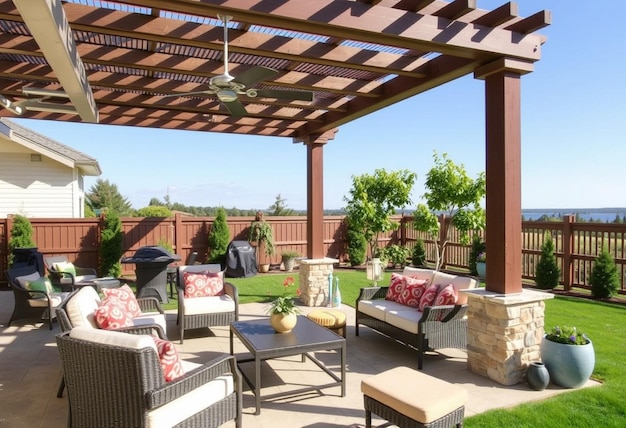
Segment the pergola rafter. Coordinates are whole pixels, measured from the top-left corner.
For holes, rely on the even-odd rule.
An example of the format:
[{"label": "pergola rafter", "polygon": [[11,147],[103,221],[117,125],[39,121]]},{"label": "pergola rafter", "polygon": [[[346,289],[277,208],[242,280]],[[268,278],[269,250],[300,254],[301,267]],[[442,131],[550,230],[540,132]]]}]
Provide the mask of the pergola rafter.
[{"label": "pergola rafter", "polygon": [[[478,9],[476,0],[288,0],[130,0],[125,2],[88,0],[0,0],[0,93],[10,108],[0,109],[0,116],[12,116],[32,100],[21,90],[25,87],[66,91],[71,98],[52,97],[45,100],[49,107],[76,108],[78,115],[24,108],[21,117],[65,121],[93,121],[95,112],[102,124],[286,137],[307,146],[309,233],[309,257],[323,257],[323,244],[318,236],[322,222],[322,149],[341,125],[466,75],[486,80],[488,179],[487,199],[514,201],[521,195],[514,168],[502,168],[497,162],[516,160],[521,139],[519,135],[519,77],[533,69],[533,64],[540,59],[544,37],[534,33],[551,22],[550,12],[540,11],[528,17],[520,17],[516,3],[510,2],[492,10]],[[248,115],[241,117],[231,116],[214,95],[183,93],[207,90],[210,78],[224,73],[223,30],[218,14],[233,16],[229,24],[229,71],[234,77],[260,65],[277,70],[277,75],[254,85],[255,89],[301,90],[314,92],[313,102],[238,96]],[[488,235],[488,245],[500,267],[494,268],[490,260],[489,281],[501,282],[502,293],[515,289],[515,255],[519,242],[505,241],[516,234],[519,217],[515,203],[488,206],[488,223],[507,232],[505,239]],[[46,31],[61,41],[60,47],[46,42]],[[40,21],[44,32],[31,30]],[[496,183],[511,183],[505,190]],[[502,177],[489,176],[495,169]],[[92,100],[97,110],[89,112]]]}]

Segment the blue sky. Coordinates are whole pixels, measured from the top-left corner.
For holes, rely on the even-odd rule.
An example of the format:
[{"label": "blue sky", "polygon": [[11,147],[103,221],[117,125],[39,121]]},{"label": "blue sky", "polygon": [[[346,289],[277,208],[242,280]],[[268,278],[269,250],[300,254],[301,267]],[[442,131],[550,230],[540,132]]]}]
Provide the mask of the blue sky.
[{"label": "blue sky", "polygon": [[[626,207],[626,27],[619,19],[626,17],[626,3],[622,0],[597,0],[591,6],[562,0],[519,0],[520,16],[526,17],[544,8],[552,12],[552,25],[538,32],[547,36],[540,61],[535,64],[535,71],[522,77],[522,208],[581,208]],[[103,174],[99,177],[114,183],[135,208],[145,207],[153,196],[162,200],[169,192],[171,201],[187,205],[236,207],[242,209],[267,209],[279,193],[291,209],[306,209],[306,147],[289,139],[57,122],[17,119],[18,123],[83,152],[99,161]],[[484,140],[484,83],[470,75],[342,126],[336,136],[324,149],[324,206],[328,209],[342,208],[354,175],[369,174],[382,167],[390,171],[408,169],[419,175],[412,196],[414,209],[424,192],[423,181],[432,164],[432,152],[447,153],[455,163],[463,164],[472,177],[485,169]],[[493,9],[506,1],[478,0],[478,8]],[[87,191],[97,178],[87,177]]]}]

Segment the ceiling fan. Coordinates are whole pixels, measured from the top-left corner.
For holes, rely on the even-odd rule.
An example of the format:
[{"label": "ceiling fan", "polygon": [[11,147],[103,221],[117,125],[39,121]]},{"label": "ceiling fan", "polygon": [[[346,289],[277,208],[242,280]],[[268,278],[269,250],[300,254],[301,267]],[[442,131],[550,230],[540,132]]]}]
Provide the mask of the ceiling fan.
[{"label": "ceiling fan", "polygon": [[245,108],[238,98],[239,95],[244,95],[250,98],[271,98],[295,101],[313,101],[313,91],[266,89],[256,89],[251,86],[277,75],[278,71],[267,67],[259,66],[248,69],[236,77],[230,75],[228,69],[229,64],[228,51],[228,32],[227,25],[233,16],[223,15],[217,15],[223,24],[224,32],[224,73],[211,78],[208,84],[209,88],[205,90],[174,94],[165,96],[181,96],[201,94],[215,95],[226,108],[232,116],[239,117],[247,115]]}]

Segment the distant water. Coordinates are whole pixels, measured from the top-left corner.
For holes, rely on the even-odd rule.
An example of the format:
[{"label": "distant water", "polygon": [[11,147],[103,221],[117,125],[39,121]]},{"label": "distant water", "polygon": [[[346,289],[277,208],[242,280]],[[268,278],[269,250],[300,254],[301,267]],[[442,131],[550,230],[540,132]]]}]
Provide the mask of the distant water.
[{"label": "distant water", "polygon": [[[591,219],[595,221],[608,222],[613,222],[618,214],[623,219],[626,214],[626,211],[614,212],[608,212],[578,211],[578,214],[581,219],[587,221]],[[543,211],[523,211],[522,214],[526,220],[535,220],[544,215],[557,217],[571,214],[576,216],[577,212],[573,211],[554,211],[547,210]]]}]

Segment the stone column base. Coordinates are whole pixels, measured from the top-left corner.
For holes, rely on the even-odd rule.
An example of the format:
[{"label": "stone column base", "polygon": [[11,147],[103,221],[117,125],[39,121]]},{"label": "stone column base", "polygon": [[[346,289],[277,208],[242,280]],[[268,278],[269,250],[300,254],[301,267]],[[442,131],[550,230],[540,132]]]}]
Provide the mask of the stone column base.
[{"label": "stone column base", "polygon": [[545,300],[555,297],[551,293],[525,289],[520,293],[503,295],[483,289],[475,289],[464,292],[468,295],[468,330],[467,363],[470,370],[504,385],[512,385],[524,381],[527,367],[531,361],[540,361],[540,345],[544,332],[544,318]]},{"label": "stone column base", "polygon": [[328,275],[333,272],[333,265],[339,261],[338,259],[324,258],[322,259],[304,259],[299,262],[299,280],[300,301],[307,306],[324,306],[328,304],[329,300],[329,290]]}]

